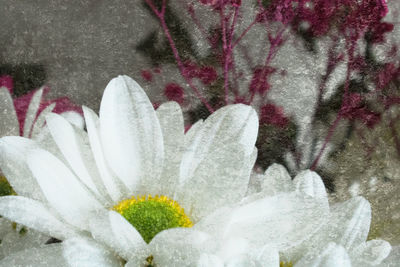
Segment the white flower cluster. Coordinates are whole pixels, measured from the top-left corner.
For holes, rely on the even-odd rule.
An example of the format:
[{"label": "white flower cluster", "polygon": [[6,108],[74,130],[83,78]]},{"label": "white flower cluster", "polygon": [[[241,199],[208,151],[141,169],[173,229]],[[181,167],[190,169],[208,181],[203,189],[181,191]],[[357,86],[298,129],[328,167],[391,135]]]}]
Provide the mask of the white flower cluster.
[{"label": "white flower cluster", "polygon": [[[199,121],[184,134],[183,116],[179,106],[173,102],[165,103],[155,110],[145,93],[137,83],[127,76],[120,76],[110,81],[104,93],[100,109],[100,116],[87,107],[83,108],[87,132],[75,126],[58,114],[49,114],[46,118],[46,125],[53,141],[39,143],[23,137],[9,136],[0,139],[0,167],[18,195],[0,198],[0,215],[10,220],[63,241],[23,250],[7,256],[0,262],[0,266],[129,266],[329,266],[395,266],[400,260],[399,250],[383,240],[367,240],[371,218],[371,209],[368,201],[361,197],[355,197],[345,202],[329,205],[326,190],[320,177],[312,171],[303,171],[292,180],[283,166],[273,165],[262,175],[255,193],[246,195],[257,152],[255,145],[258,129],[258,116],[250,106],[239,104],[221,108],[204,121]],[[171,227],[172,220],[178,227]]]}]

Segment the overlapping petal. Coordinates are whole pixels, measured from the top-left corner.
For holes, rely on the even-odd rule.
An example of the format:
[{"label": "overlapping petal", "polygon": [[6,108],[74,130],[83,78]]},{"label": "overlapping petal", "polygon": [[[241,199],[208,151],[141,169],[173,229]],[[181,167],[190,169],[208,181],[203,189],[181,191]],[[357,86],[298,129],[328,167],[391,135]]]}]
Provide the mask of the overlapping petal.
[{"label": "overlapping petal", "polygon": [[19,135],[19,125],[17,116],[12,98],[7,88],[5,87],[0,87],[0,98],[1,102],[0,109],[0,137],[4,136],[15,135]]},{"label": "overlapping petal", "polygon": [[27,155],[29,151],[38,147],[36,143],[29,139],[15,136],[8,137],[4,137],[0,139],[0,168],[2,172],[7,178],[7,179],[17,194],[38,200],[43,200],[45,199],[37,182],[33,176],[27,164]]},{"label": "overlapping petal", "polygon": [[261,188],[262,192],[266,195],[273,195],[284,192],[289,192],[293,190],[292,180],[289,174],[284,166],[277,164],[271,164],[265,172],[262,178]]},{"label": "overlapping petal", "polygon": [[341,246],[334,243],[329,243],[327,247],[322,250],[319,255],[307,255],[303,258],[297,263],[296,262],[295,267],[335,267],[339,266],[344,267],[352,267],[352,265],[348,254],[344,247]]},{"label": "overlapping petal", "polygon": [[[177,177],[179,177],[179,167],[182,157],[185,136],[184,135],[184,124],[183,115],[180,106],[175,102],[168,102],[159,106],[156,112],[158,118],[161,126],[164,143],[165,156],[161,182],[158,192],[165,192],[164,194],[172,196],[174,195],[177,181]],[[147,182],[154,183],[154,181],[150,180]]]},{"label": "overlapping petal", "polygon": [[249,171],[252,167],[251,163],[252,154],[258,129],[258,121],[257,116],[254,110],[248,106],[242,105],[234,105],[222,108],[214,113],[201,125],[201,129],[197,130],[190,144],[185,149],[180,167],[180,173],[176,198],[182,202],[187,210],[197,219],[213,211],[218,207],[239,201],[244,195],[247,189],[249,178]]},{"label": "overlapping petal", "polygon": [[63,239],[73,236],[78,235],[78,230],[66,224],[58,218],[43,204],[41,202],[20,196],[6,196],[1,198],[0,199],[0,214],[10,220],[19,223],[48,235],[62,240]]},{"label": "overlapping petal", "polygon": [[84,238],[74,238],[66,240],[62,244],[62,251],[63,257],[67,262],[69,266],[75,266],[96,267],[100,266],[107,267],[114,267],[123,266],[122,260],[119,258],[107,248],[96,242],[92,240]]},{"label": "overlapping petal", "polygon": [[155,262],[161,266],[195,266],[200,257],[203,253],[212,253],[213,249],[215,249],[210,242],[211,238],[208,234],[190,229],[182,228],[175,228],[160,232],[159,234],[154,237],[150,244],[150,248]]},{"label": "overlapping petal", "polygon": [[110,247],[121,256],[127,259],[131,259],[140,254],[149,255],[146,254],[147,250],[146,243],[136,229],[131,225],[119,214],[113,211],[105,211],[97,214],[90,222],[90,229],[93,237],[100,242],[105,244]]},{"label": "overlapping petal", "polygon": [[225,234],[231,236],[238,236],[246,238],[251,241],[254,246],[263,246],[266,242],[271,246],[281,251],[286,250],[299,244],[320,229],[328,212],[322,205],[310,198],[306,198],[295,193],[289,194],[282,194],[271,197],[260,199],[244,205],[234,210],[231,218],[225,226]]},{"label": "overlapping petal", "polygon": [[121,200],[124,190],[126,194],[127,189],[117,177],[110,171],[105,159],[104,150],[101,143],[101,139],[99,129],[99,119],[95,112],[88,108],[84,106],[83,110],[86,123],[90,147],[98,169],[99,175],[108,194],[112,200],[117,201]]},{"label": "overlapping petal", "polygon": [[36,179],[45,197],[50,205],[68,222],[83,229],[88,229],[88,221],[93,212],[102,208],[101,202],[99,202],[86,186],[80,182],[72,172],[58,159],[50,153],[41,149],[37,149],[29,153],[27,160],[28,165]]},{"label": "overlapping petal", "polygon": [[34,93],[29,104],[28,108],[26,112],[23,129],[23,136],[29,138],[31,135],[32,127],[35,120],[36,119],[40,104],[43,93],[43,88],[41,88]]},{"label": "overlapping petal", "polygon": [[[100,109],[100,128],[102,144],[107,162],[112,170],[125,184],[132,194],[138,193],[141,183],[154,186],[158,185],[163,163],[163,140],[159,122],[152,105],[144,91],[137,83],[127,76],[119,76],[109,82],[104,92]],[[149,188],[145,188],[151,193],[155,189]]]},{"label": "overlapping petal", "polygon": [[68,121],[61,116],[53,113],[48,116],[46,120],[48,126],[51,134],[54,140],[70,166],[79,179],[84,184],[100,199],[105,203],[107,202],[107,198],[104,197],[104,190],[101,190],[95,180],[99,175],[96,168],[91,165],[94,161],[88,145],[87,134],[79,129],[75,129]]}]

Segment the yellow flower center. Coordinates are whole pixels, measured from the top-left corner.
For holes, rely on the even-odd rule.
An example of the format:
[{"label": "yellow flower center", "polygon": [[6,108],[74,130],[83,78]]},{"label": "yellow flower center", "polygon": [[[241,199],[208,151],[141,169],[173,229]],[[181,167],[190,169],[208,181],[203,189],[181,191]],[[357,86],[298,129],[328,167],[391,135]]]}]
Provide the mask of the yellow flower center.
[{"label": "yellow flower center", "polygon": [[185,213],[183,208],[175,201],[165,196],[160,196],[156,195],[155,198],[149,195],[147,196],[133,197],[122,201],[112,208],[119,213],[132,225],[133,225],[147,243],[151,241],[155,235],[164,230],[179,227],[191,227],[194,225]]},{"label": "yellow flower center", "polygon": [[1,175],[1,172],[0,175],[0,196],[14,195],[16,194],[11,186],[7,180],[5,176]]},{"label": "yellow flower center", "polygon": [[293,267],[293,263],[290,261],[288,262],[280,261],[280,267]]}]

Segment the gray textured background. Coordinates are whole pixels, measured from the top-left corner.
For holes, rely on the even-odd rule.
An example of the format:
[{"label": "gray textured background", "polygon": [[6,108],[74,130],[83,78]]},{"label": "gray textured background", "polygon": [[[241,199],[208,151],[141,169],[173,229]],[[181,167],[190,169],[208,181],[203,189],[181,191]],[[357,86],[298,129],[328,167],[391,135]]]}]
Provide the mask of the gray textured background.
[{"label": "gray textured background", "polygon": [[43,64],[47,75],[47,83],[52,88],[51,97],[67,95],[78,104],[84,104],[97,110],[102,93],[108,81],[113,77],[119,74],[127,74],[137,79],[140,73],[138,67],[143,64],[143,59],[135,52],[134,48],[138,42],[151,30],[157,29],[158,25],[156,21],[150,17],[148,12],[144,12],[141,1],[117,0],[113,1],[101,0],[0,0],[0,32],[1,62],[15,65],[24,64]]}]

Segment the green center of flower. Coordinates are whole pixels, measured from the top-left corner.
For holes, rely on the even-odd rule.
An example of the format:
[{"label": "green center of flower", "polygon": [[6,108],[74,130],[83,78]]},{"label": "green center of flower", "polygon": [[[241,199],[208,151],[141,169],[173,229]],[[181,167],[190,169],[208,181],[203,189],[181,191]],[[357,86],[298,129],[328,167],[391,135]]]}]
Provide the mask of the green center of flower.
[{"label": "green center of flower", "polygon": [[15,193],[11,186],[7,180],[4,176],[0,174],[0,196],[15,195]]},{"label": "green center of flower", "polygon": [[194,225],[185,213],[183,208],[175,201],[165,196],[160,196],[156,195],[155,197],[149,196],[133,197],[130,199],[125,199],[112,208],[119,213],[132,225],[133,225],[147,243],[151,241],[155,235],[164,230],[179,227],[191,227]]}]

